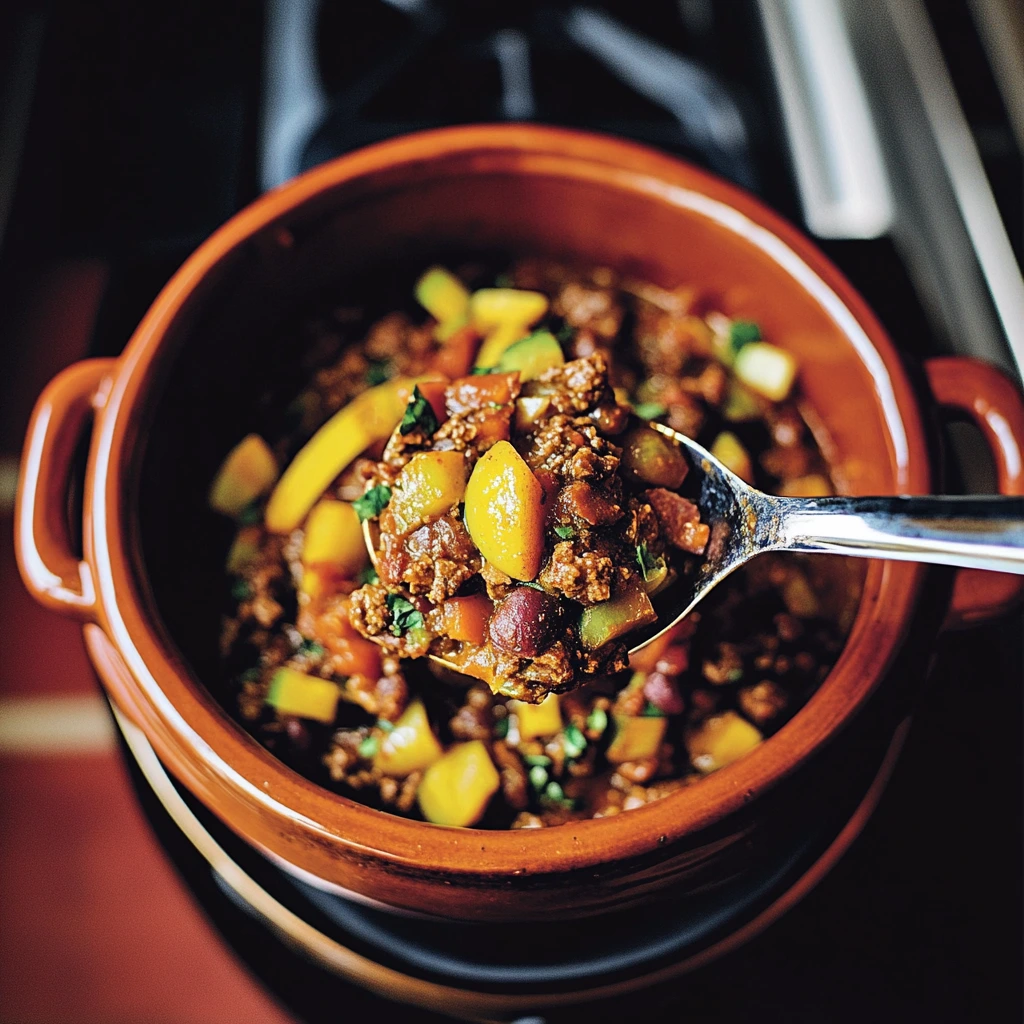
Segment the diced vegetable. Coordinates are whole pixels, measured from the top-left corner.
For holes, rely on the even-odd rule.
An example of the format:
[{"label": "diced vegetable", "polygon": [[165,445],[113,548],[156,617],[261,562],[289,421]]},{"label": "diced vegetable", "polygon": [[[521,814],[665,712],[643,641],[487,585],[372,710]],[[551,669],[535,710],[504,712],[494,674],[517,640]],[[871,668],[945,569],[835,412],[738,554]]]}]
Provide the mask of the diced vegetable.
[{"label": "diced vegetable", "polygon": [[544,293],[508,288],[485,288],[474,292],[469,299],[470,318],[477,328],[487,331],[500,325],[509,324],[528,326],[536,322],[547,312],[549,301]]},{"label": "diced vegetable", "polygon": [[492,368],[496,366],[508,348],[520,340],[528,336],[530,332],[530,325],[519,323],[502,323],[488,332],[477,354],[474,366],[481,368]]},{"label": "diced vegetable", "polygon": [[444,268],[437,266],[427,270],[418,281],[415,287],[415,298],[441,325],[467,315],[469,299],[469,292],[461,281]]},{"label": "diced vegetable", "polygon": [[560,344],[549,331],[538,331],[525,338],[512,344],[502,355],[497,365],[498,372],[507,372],[518,371],[522,382],[533,380],[549,369],[564,365],[564,357]]},{"label": "diced vegetable", "polygon": [[238,515],[256,498],[270,490],[278,476],[278,468],[274,456],[266,442],[257,434],[249,434],[232,449],[226,457],[212,483],[209,494],[209,504],[214,510],[233,517]]},{"label": "diced vegetable", "polygon": [[615,714],[613,717],[615,725],[615,734],[608,748],[606,756],[611,763],[621,763],[649,758],[656,756],[668,728],[668,719],[660,716],[650,716],[636,717]]},{"label": "diced vegetable", "polygon": [[456,451],[429,451],[415,454],[398,475],[388,508],[399,530],[404,532],[447,513],[462,500],[466,490],[467,467],[464,453]]},{"label": "diced vegetable", "polygon": [[441,624],[444,633],[452,639],[480,645],[485,644],[487,632],[487,623],[493,611],[493,603],[484,593],[469,596],[448,598],[441,606]]},{"label": "diced vegetable", "polygon": [[636,426],[627,431],[621,443],[623,447],[622,464],[626,473],[641,483],[675,489],[681,485],[688,472],[688,463],[676,444],[658,432],[646,426]]},{"label": "diced vegetable", "polygon": [[463,325],[453,331],[444,338],[440,337],[440,327],[435,333],[443,343],[433,358],[431,368],[452,380],[470,373],[481,340],[479,334],[471,326]]},{"label": "diced vegetable", "polygon": [[710,450],[711,454],[742,479],[749,483],[753,483],[753,465],[749,454],[736,435],[731,432],[726,431],[719,434],[714,441]]},{"label": "diced vegetable", "polygon": [[285,471],[271,495],[266,511],[266,527],[272,532],[287,533],[296,528],[333,480],[363,451],[372,444],[388,437],[402,418],[410,395],[417,381],[394,379],[362,392],[324,424],[302,448]]},{"label": "diced vegetable", "polygon": [[259,555],[260,529],[255,526],[247,526],[238,531],[227,556],[226,568],[229,573],[238,574]]},{"label": "diced vegetable", "polygon": [[544,548],[544,533],[543,488],[521,456],[508,441],[497,441],[477,462],[465,490],[465,522],[473,541],[485,559],[514,579],[531,581],[539,570]]},{"label": "diced vegetable", "polygon": [[733,370],[739,380],[757,392],[774,401],[783,401],[789,394],[797,374],[797,363],[791,354],[776,346],[763,342],[752,342],[745,345],[736,357]]},{"label": "diced vegetable", "polygon": [[395,777],[402,777],[427,768],[442,757],[443,749],[432,730],[422,701],[414,700],[405,710],[395,723],[393,728],[382,738],[373,765],[384,774]]},{"label": "diced vegetable", "polygon": [[446,410],[451,414],[485,410],[490,407],[507,405],[519,391],[518,378],[515,373],[493,373],[473,375],[453,381],[446,390]]},{"label": "diced vegetable", "polygon": [[784,482],[777,491],[781,496],[801,497],[822,497],[829,496],[834,493],[831,483],[826,477],[820,474],[811,474],[800,477],[792,478]]},{"label": "diced vegetable", "polygon": [[307,519],[302,554],[302,562],[305,567],[324,565],[329,566],[344,576],[355,576],[367,563],[368,557],[359,519],[350,503],[326,499],[314,506]]},{"label": "diced vegetable", "polygon": [[723,418],[731,423],[752,421],[760,418],[764,411],[763,400],[734,378],[728,380],[725,402],[722,409]]},{"label": "diced vegetable", "polygon": [[549,396],[521,397],[516,402],[516,412],[515,421],[516,429],[522,431],[543,419],[549,410],[551,401]]},{"label": "diced vegetable", "polygon": [[758,729],[734,711],[729,710],[708,718],[695,728],[687,732],[685,742],[691,763],[697,770],[705,774],[715,771],[732,763],[748,753],[761,743],[763,737]]},{"label": "diced vegetable", "polygon": [[334,682],[305,674],[295,669],[282,667],[273,674],[265,701],[281,713],[315,720],[328,724],[333,723],[342,689]]},{"label": "diced vegetable", "polygon": [[427,769],[417,793],[420,808],[425,818],[432,823],[453,826],[468,826],[474,824],[483,814],[489,801],[500,786],[500,777],[491,760],[486,747],[480,740],[454,745],[446,754]]},{"label": "diced vegetable", "polygon": [[639,586],[629,586],[610,600],[585,608],[580,619],[580,638],[584,647],[594,650],[636,628],[656,621],[657,615],[646,592]]},{"label": "diced vegetable", "polygon": [[516,700],[509,701],[507,706],[510,713],[516,713],[520,737],[523,741],[555,735],[563,728],[558,695],[550,692],[540,704],[531,704]]}]

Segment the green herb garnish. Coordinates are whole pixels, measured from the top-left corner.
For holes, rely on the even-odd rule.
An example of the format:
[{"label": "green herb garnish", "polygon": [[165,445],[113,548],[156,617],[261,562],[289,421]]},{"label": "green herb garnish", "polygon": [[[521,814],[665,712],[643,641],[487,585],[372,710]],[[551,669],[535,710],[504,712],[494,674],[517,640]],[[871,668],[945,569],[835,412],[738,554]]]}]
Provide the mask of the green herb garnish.
[{"label": "green herb garnish", "polygon": [[641,717],[665,717],[665,714],[655,705],[649,701],[647,701],[643,710],[641,713]]},{"label": "green herb garnish", "polygon": [[362,496],[353,502],[353,507],[361,522],[377,517],[390,501],[392,495],[391,488],[384,484],[380,484],[370,489]]},{"label": "green herb garnish", "polygon": [[390,733],[395,728],[394,723],[385,719],[379,719],[376,723],[377,728],[386,733]]},{"label": "green herb garnish", "polygon": [[551,759],[545,755],[527,754],[523,756],[524,763],[531,766],[548,767],[551,763]]},{"label": "green herb garnish", "polygon": [[581,756],[585,750],[587,745],[587,741],[581,730],[575,724],[571,724],[563,731],[563,747],[568,758],[575,759]]},{"label": "green herb garnish", "polygon": [[379,583],[379,576],[376,570],[372,565],[368,565],[358,574],[357,581],[360,585],[375,584]]},{"label": "green herb garnish", "polygon": [[554,527],[554,531],[558,537],[564,540],[572,540],[575,536],[575,531],[571,526],[559,525]]},{"label": "green herb garnish", "polygon": [[538,791],[544,789],[549,779],[547,768],[537,765],[530,769],[529,778],[531,785]]},{"label": "green herb garnish", "polygon": [[546,787],[541,798],[542,805],[549,806],[554,806],[572,810],[575,806],[575,801],[566,796],[561,786],[558,782],[552,780]]},{"label": "green herb garnish", "polygon": [[387,594],[386,603],[392,618],[392,622],[389,628],[393,635],[400,636],[407,631],[424,627],[424,619],[422,613],[406,598],[398,594]]},{"label": "green herb garnish", "polygon": [[471,371],[471,375],[490,375],[496,372],[497,368],[495,367],[486,367],[474,366]]},{"label": "green herb garnish", "polygon": [[586,721],[586,725],[587,731],[600,735],[606,730],[608,723],[608,718],[606,710],[600,707],[596,707],[591,710]]},{"label": "green herb garnish", "polygon": [[297,654],[313,657],[322,657],[325,652],[324,647],[317,642],[307,639],[303,639],[297,650]]},{"label": "green herb garnish", "polygon": [[253,592],[249,583],[243,579],[238,579],[232,584],[231,591],[231,595],[233,599],[239,602],[243,602],[248,600],[253,596]]},{"label": "green herb garnish", "polygon": [[654,420],[666,414],[668,410],[664,405],[654,402],[641,402],[633,405],[633,411],[636,416],[642,419],[649,421]]},{"label": "green herb garnish", "polygon": [[365,376],[367,383],[372,386],[378,385],[391,378],[391,366],[389,362],[383,361],[372,361],[369,366]]},{"label": "green herb garnish", "polygon": [[376,756],[379,750],[379,739],[371,734],[362,740],[357,749],[360,756],[365,759],[370,759]]},{"label": "green herb garnish", "polygon": [[645,541],[636,547],[636,559],[639,565],[644,581],[647,581],[652,573],[662,569],[664,565],[664,558],[652,556],[649,552]]},{"label": "green herb garnish", "polygon": [[238,516],[238,521],[240,525],[245,526],[257,525],[261,523],[263,518],[263,511],[259,499],[254,499],[242,509]]},{"label": "green herb garnish", "polygon": [[261,670],[257,667],[251,667],[245,670],[240,677],[242,682],[254,682],[259,680],[261,676]]},{"label": "green herb garnish", "polygon": [[575,329],[567,323],[563,323],[556,333],[556,338],[561,344],[565,345],[572,341],[575,336]]},{"label": "green herb garnish", "polygon": [[404,436],[415,430],[419,430],[427,436],[433,435],[438,429],[438,421],[433,409],[429,402],[416,386],[407,405],[399,428],[400,434]]},{"label": "green herb garnish", "polygon": [[524,581],[521,585],[541,592],[545,592],[543,587],[538,583],[534,581]]},{"label": "green herb garnish", "polygon": [[751,321],[737,320],[732,322],[729,333],[729,343],[733,353],[738,353],[740,349],[749,343],[761,340],[762,334],[758,324]]},{"label": "green herb garnish", "polygon": [[497,720],[495,723],[493,731],[496,738],[503,739],[507,736],[509,728],[509,721],[507,715]]}]

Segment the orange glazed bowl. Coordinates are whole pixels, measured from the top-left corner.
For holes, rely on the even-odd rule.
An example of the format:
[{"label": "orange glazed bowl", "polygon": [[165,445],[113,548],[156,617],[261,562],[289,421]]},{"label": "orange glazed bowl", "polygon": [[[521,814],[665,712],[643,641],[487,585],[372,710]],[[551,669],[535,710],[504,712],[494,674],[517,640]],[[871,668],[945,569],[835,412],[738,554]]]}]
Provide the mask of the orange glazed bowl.
[{"label": "orange glazed bowl", "polygon": [[[682,162],[626,142],[563,130],[521,126],[449,128],[392,140],[337,159],[260,198],[215,233],[178,271],[149,310],[120,359],[83,361],[58,375],[39,399],[25,445],[16,527],[19,562],[27,586],[42,603],[82,619],[90,656],[115,707],[139,728],[180,783],[253,847],[318,885],[392,908],[469,920],[527,920],[597,914],[672,892],[705,891],[752,870],[767,849],[821,817],[834,802],[868,785],[915,695],[929,646],[940,627],[993,615],[1015,598],[1017,581],[876,561],[867,564],[861,604],[845,648],[825,682],[788,724],[746,757],[690,787],[629,813],[550,828],[495,832],[441,827],[380,812],[320,787],[285,766],[237,725],[206,686],[216,691],[225,527],[206,506],[207,488],[223,455],[254,424],[256,402],[296,369],[296,352],[281,341],[280,326],[327,289],[370,267],[431,262],[447,252],[486,250],[570,258],[629,272],[666,287],[694,281],[719,296],[724,313],[741,310],[800,360],[803,394],[827,427],[844,489],[861,494],[929,493],[938,488],[927,426],[937,405],[955,405],[978,422],[993,448],[1003,490],[1020,494],[1024,412],[1018,392],[996,371],[967,359],[937,360],[912,384],[884,330],[844,278],[809,241],[752,197]],[[74,556],[62,521],[71,455],[90,415],[94,418],[85,488],[81,559]]]}]

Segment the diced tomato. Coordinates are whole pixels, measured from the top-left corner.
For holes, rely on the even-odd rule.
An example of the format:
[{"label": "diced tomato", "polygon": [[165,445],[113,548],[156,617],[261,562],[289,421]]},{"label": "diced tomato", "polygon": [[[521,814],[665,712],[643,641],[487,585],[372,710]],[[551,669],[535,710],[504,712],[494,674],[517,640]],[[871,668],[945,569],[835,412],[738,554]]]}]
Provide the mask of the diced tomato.
[{"label": "diced tomato", "polygon": [[457,330],[444,342],[435,355],[432,362],[432,368],[451,379],[462,377],[468,373],[472,367],[480,342],[480,336],[473,327],[467,325]]},{"label": "diced tomato", "polygon": [[476,428],[476,439],[487,444],[492,444],[500,440],[509,440],[511,435],[511,416],[514,408],[511,404],[500,408],[486,410],[477,414],[473,418]]},{"label": "diced tomato", "polygon": [[446,395],[448,413],[454,414],[485,409],[491,406],[498,406],[510,404],[518,396],[520,388],[518,371],[512,373],[480,375],[463,377],[455,381],[447,388]]},{"label": "diced tomato", "polygon": [[445,633],[453,639],[481,645],[485,642],[487,622],[493,611],[493,603],[484,593],[470,596],[449,598],[441,607],[443,628]]},{"label": "diced tomato", "polygon": [[363,676],[373,680],[380,678],[382,670],[379,649],[375,644],[360,637],[337,637],[325,637],[327,648],[334,657],[332,667],[338,674]]}]

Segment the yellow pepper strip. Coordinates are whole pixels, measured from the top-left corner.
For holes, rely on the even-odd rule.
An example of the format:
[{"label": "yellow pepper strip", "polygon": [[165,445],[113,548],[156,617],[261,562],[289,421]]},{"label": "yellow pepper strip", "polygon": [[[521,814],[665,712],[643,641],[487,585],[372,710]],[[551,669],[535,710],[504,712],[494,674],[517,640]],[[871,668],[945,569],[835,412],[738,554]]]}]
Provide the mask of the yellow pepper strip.
[{"label": "yellow pepper strip", "polygon": [[449,322],[461,316],[465,316],[470,296],[468,291],[459,279],[442,267],[436,266],[427,270],[416,283],[415,294],[417,301],[440,323]]},{"label": "yellow pepper strip", "polygon": [[549,300],[543,293],[518,289],[500,288],[485,288],[476,291],[469,298],[469,312],[471,320],[478,329],[485,331],[509,323],[528,325],[535,323],[548,311]]},{"label": "yellow pepper strip", "polygon": [[474,365],[477,367],[490,368],[497,366],[504,353],[514,344],[530,334],[530,324],[515,322],[507,322],[499,325],[490,331],[483,342],[479,351]]},{"label": "yellow pepper strip", "polygon": [[278,468],[273,454],[266,442],[258,434],[249,434],[231,450],[222,464],[211,486],[209,494],[209,504],[215,510],[229,516],[237,516],[251,501],[270,490],[278,476]]},{"label": "yellow pepper strip", "polygon": [[271,533],[288,533],[297,528],[332,481],[370,445],[389,436],[401,419],[413,387],[424,379],[398,378],[378,385],[358,395],[323,425],[297,454],[273,490],[265,512],[265,526]]}]

